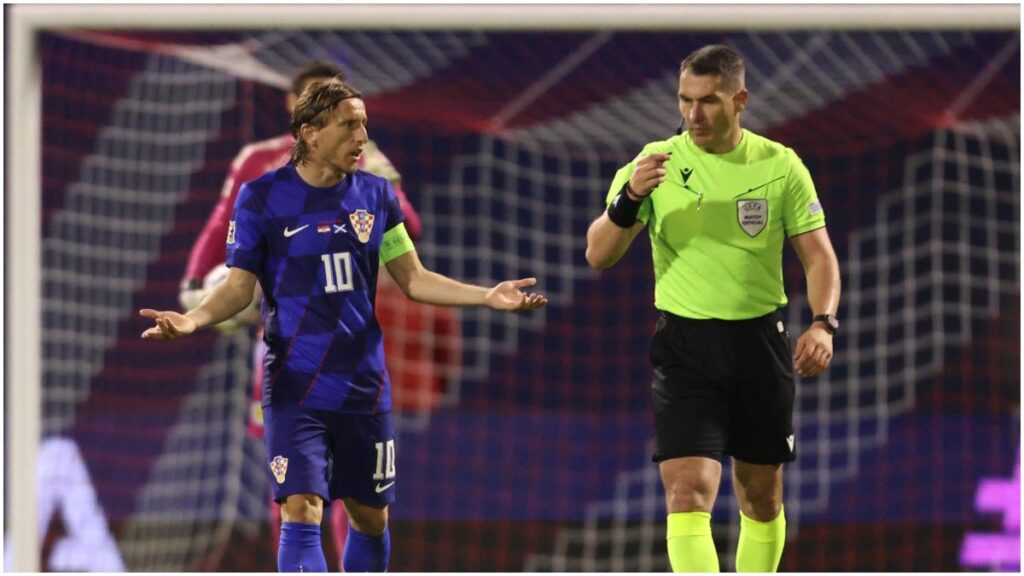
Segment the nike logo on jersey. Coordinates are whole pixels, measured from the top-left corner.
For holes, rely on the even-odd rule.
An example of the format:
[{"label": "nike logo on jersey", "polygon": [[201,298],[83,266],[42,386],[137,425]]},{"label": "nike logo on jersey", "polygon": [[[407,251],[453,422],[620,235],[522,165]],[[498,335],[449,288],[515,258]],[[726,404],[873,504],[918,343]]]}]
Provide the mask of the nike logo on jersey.
[{"label": "nike logo on jersey", "polygon": [[309,227],[309,224],[293,229],[290,229],[287,227],[284,229],[283,234],[285,238],[289,238],[295,235],[305,229]]},{"label": "nike logo on jersey", "polygon": [[383,492],[395,484],[395,482],[393,481],[383,485],[382,486],[379,482],[375,487],[375,492],[379,494]]}]

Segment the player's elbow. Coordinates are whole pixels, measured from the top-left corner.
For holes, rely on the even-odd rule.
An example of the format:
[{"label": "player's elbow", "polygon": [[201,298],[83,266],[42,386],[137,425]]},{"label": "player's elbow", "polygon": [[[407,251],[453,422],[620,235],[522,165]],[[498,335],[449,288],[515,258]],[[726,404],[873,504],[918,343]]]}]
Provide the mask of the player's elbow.
[{"label": "player's elbow", "polygon": [[408,299],[418,303],[425,303],[427,289],[426,282],[426,275],[415,271],[406,276],[400,278],[394,277],[395,281],[399,288]]}]

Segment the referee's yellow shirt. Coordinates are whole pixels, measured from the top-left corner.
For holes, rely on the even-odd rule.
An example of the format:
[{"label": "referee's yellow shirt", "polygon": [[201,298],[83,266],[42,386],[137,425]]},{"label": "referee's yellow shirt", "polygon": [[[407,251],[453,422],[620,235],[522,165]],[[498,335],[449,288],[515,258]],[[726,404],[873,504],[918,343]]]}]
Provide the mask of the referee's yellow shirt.
[{"label": "referee's yellow shirt", "polygon": [[744,129],[738,147],[726,154],[709,154],[694,144],[687,133],[646,145],[639,156],[616,173],[606,199],[610,203],[632,175],[637,160],[649,153],[673,152],[666,164],[666,178],[643,203],[637,219],[646,222],[651,240],[655,274],[655,308],[688,318],[737,320],[763,316],[788,303],[783,284],[782,253],[785,238],[825,227],[825,216],[808,171],[794,150]]}]

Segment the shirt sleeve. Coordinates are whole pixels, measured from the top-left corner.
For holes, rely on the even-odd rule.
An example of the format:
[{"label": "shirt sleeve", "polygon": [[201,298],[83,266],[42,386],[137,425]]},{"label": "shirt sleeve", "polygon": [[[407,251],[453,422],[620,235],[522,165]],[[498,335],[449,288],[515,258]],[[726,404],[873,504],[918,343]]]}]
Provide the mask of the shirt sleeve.
[{"label": "shirt sleeve", "polygon": [[393,187],[400,206],[405,217],[405,224],[411,238],[418,238],[422,230],[421,219],[405,193],[400,183],[394,181]]},{"label": "shirt sleeve", "polygon": [[790,237],[811,231],[825,226],[825,215],[814,186],[810,173],[799,157],[791,150],[787,150],[791,160],[791,169],[786,182],[786,202],[783,215],[784,227],[787,236]]},{"label": "shirt sleeve", "polygon": [[238,194],[232,218],[229,222],[226,243],[226,264],[230,267],[239,267],[260,276],[266,261],[267,251],[266,233],[262,216],[262,209],[248,184],[243,184]]}]

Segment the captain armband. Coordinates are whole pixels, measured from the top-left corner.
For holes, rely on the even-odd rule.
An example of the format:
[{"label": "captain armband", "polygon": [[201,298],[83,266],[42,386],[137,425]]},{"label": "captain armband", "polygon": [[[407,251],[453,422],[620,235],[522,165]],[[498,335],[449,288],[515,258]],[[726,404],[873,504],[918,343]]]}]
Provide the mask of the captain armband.
[{"label": "captain armband", "polygon": [[630,184],[627,182],[613,200],[607,209],[607,213],[610,220],[616,225],[622,228],[630,228],[635,224],[640,209],[644,200],[636,201],[630,198],[627,192]]}]

